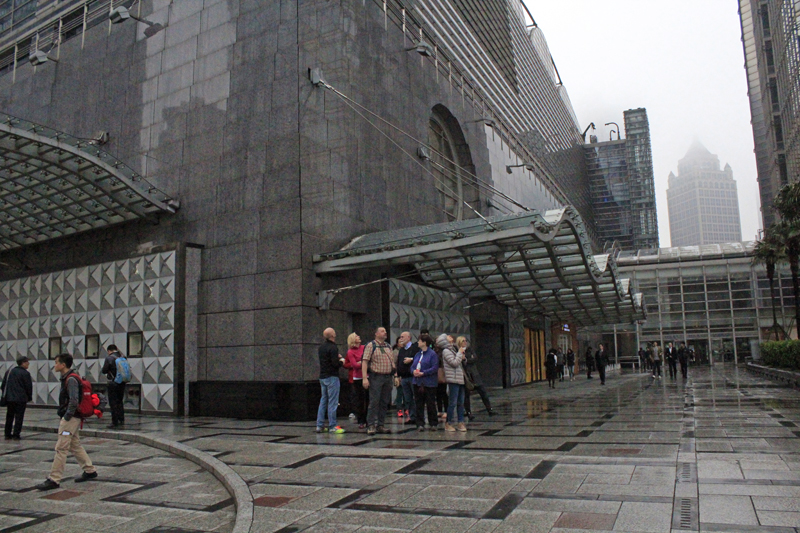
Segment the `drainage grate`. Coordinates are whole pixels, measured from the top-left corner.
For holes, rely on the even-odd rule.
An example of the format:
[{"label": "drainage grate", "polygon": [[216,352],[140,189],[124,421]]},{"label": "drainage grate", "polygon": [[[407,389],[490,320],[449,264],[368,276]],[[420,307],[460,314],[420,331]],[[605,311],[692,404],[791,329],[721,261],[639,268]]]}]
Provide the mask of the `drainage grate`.
[{"label": "drainage grate", "polygon": [[672,527],[673,530],[688,530],[697,531],[699,526],[698,507],[698,500],[695,498],[677,498],[674,503]]},{"label": "drainage grate", "polygon": [[697,483],[697,474],[696,465],[693,463],[677,463],[677,481],[680,483]]}]

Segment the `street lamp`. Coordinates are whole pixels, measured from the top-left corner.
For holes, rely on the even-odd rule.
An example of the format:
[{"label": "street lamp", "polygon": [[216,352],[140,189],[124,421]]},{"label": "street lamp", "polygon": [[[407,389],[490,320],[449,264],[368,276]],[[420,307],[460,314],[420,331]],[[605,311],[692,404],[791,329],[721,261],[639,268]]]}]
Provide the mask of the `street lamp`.
[{"label": "street lamp", "polygon": [[130,14],[129,10],[125,6],[120,6],[113,9],[109,15],[109,18],[112,24],[117,24],[125,22],[129,18],[145,24],[149,27],[144,30],[145,36],[149,38],[165,28],[159,23],[155,23]]},{"label": "street lamp", "polygon": [[514,168],[518,168],[523,167],[527,170],[532,172],[535,170],[533,166],[529,164],[520,164],[518,165],[507,165],[506,167],[506,171],[508,174],[512,174],[512,169]]},{"label": "street lamp", "polygon": [[612,140],[611,137],[611,132],[616,132],[617,134],[617,140],[620,140],[620,128],[618,124],[614,122],[610,122],[603,125],[608,126],[612,124],[616,126],[616,130],[611,129],[610,135],[610,139],[608,140]]},{"label": "street lamp", "polygon": [[40,50],[33,50],[29,55],[29,61],[33,67],[38,66],[49,61],[58,62],[58,60],[54,58],[49,57],[48,54]]}]

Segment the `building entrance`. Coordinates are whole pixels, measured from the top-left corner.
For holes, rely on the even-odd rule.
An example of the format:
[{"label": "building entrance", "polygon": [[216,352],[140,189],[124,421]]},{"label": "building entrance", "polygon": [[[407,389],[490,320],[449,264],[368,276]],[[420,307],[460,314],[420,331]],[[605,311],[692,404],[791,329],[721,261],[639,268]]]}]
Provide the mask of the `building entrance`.
[{"label": "building entrance", "polygon": [[478,357],[479,371],[485,386],[499,386],[506,387],[506,380],[504,346],[504,325],[484,322],[475,322],[475,347]]}]

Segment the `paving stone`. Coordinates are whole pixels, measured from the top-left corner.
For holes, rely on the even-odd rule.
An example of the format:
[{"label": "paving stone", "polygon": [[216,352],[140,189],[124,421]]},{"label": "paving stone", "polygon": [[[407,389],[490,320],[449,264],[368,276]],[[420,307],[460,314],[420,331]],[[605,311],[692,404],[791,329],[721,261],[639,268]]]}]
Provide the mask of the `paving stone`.
[{"label": "paving stone", "polygon": [[767,511],[759,511],[757,513],[759,522],[763,526],[774,526],[796,528],[800,527],[800,512]]},{"label": "paving stone", "polygon": [[614,530],[619,531],[638,532],[661,533],[667,533],[671,530],[672,516],[672,504],[629,502],[623,502],[619,512],[614,526]]},{"label": "paving stone", "polygon": [[750,498],[746,496],[701,495],[699,499],[699,519],[701,523],[735,524],[740,525],[758,525],[758,521]]}]

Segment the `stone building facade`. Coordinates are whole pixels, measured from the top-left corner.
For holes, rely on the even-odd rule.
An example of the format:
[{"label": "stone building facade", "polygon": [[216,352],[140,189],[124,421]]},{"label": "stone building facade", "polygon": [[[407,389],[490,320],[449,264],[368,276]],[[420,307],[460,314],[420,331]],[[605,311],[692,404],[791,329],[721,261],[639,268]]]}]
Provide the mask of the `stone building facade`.
[{"label": "stone building facade", "polygon": [[[102,2],[44,2],[0,34],[0,111],[94,143],[180,204],[178,209],[26,246],[12,246],[0,254],[0,279],[12,280],[125,261],[174,249],[179,295],[175,321],[173,413],[305,419],[314,411],[319,392],[317,349],[323,327],[334,326],[343,338],[354,329],[366,340],[375,326],[397,319],[422,296],[392,297],[387,284],[375,284],[345,293],[324,310],[319,300],[320,291],[374,281],[380,271],[321,276],[314,271],[313,256],[338,249],[356,235],[532,209],[541,212],[572,204],[584,219],[590,241],[593,225],[578,124],[538,32],[533,40],[529,16],[518,0],[274,0],[150,0],[109,4]],[[485,370],[501,369],[503,375],[488,381],[503,385],[526,381],[520,356],[524,317],[504,308],[483,321],[501,328]],[[122,7],[147,22],[110,23],[109,13]],[[473,318],[468,325],[473,337],[478,326]]]}]

